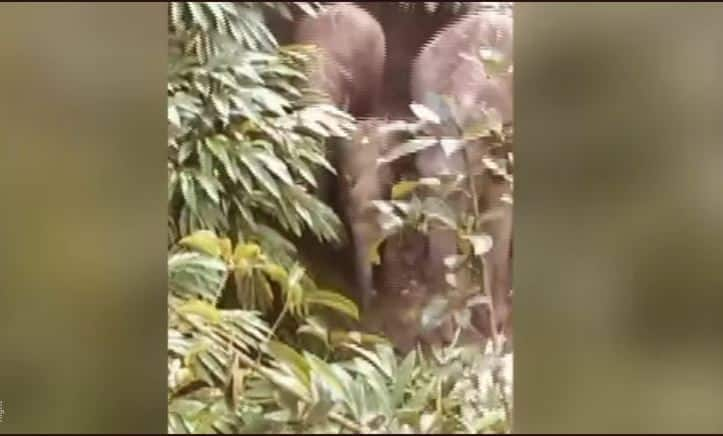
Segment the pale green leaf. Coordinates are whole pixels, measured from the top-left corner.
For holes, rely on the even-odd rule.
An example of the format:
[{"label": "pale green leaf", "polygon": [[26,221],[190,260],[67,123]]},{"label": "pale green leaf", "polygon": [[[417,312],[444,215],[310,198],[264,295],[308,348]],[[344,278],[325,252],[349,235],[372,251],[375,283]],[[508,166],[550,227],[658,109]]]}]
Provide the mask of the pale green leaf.
[{"label": "pale green leaf", "polygon": [[419,181],[409,180],[403,180],[393,185],[391,193],[391,198],[395,200],[403,197],[414,191],[415,188],[419,185]]},{"label": "pale green leaf", "polygon": [[197,213],[197,208],[196,197],[194,188],[193,183],[193,179],[191,175],[185,172],[180,172],[179,175],[180,179],[181,191],[184,199],[189,208],[193,213]]},{"label": "pale green leaf", "polygon": [[306,359],[313,374],[319,379],[332,395],[332,399],[335,401],[345,400],[346,394],[344,386],[332,369],[330,365],[308,352],[304,352],[304,356]]},{"label": "pale green leaf", "polygon": [[180,244],[205,253],[216,258],[221,255],[221,244],[219,239],[214,232],[207,230],[201,230],[183,238],[179,243]]},{"label": "pale green leaf", "polygon": [[221,316],[218,310],[212,305],[205,301],[199,300],[192,300],[185,303],[177,309],[179,312],[185,314],[192,314],[201,316],[210,323],[216,325],[221,322]]},{"label": "pale green leaf", "polygon": [[212,201],[217,204],[220,202],[219,189],[223,189],[218,183],[217,181],[203,174],[195,173],[194,176],[197,182]]},{"label": "pale green leaf", "polygon": [[307,292],[305,298],[306,303],[312,305],[319,305],[331,308],[355,319],[359,319],[359,314],[358,309],[352,301],[340,294],[332,291],[317,290],[312,292]]},{"label": "pale green leaf", "polygon": [[241,160],[249,170],[256,178],[261,185],[265,187],[268,192],[272,194],[275,198],[280,199],[281,195],[277,184],[267,171],[259,164],[252,155],[245,154],[240,157]]},{"label": "pale green leaf", "polygon": [[289,346],[280,342],[272,340],[268,344],[270,354],[279,361],[285,363],[292,371],[303,383],[306,387],[310,382],[309,374],[310,366],[304,357]]},{"label": "pale green leaf", "polygon": [[293,185],[294,183],[286,165],[284,162],[272,154],[265,152],[256,152],[254,155],[256,159],[257,159],[264,163],[266,167],[280,179],[285,183],[289,185]]}]

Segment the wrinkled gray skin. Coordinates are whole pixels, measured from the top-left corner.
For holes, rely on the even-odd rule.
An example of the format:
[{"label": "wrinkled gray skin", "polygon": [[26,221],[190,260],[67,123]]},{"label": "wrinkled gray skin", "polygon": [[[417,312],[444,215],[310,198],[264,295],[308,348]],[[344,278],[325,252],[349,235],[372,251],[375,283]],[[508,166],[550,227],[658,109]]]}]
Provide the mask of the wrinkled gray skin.
[{"label": "wrinkled gray skin", "polygon": [[[431,106],[430,93],[452,96],[459,103],[462,128],[472,123],[484,108],[495,108],[505,123],[511,122],[513,117],[513,71],[490,78],[478,54],[480,46],[487,45],[499,50],[511,65],[513,55],[512,24],[511,18],[489,13],[482,13],[465,17],[442,30],[422,51],[414,62],[412,74],[412,98],[417,102]],[[490,285],[496,318],[494,323],[497,330],[508,330],[511,310],[510,292],[511,288],[512,207],[500,201],[501,194],[511,191],[508,185],[489,176],[477,189],[481,210],[498,207],[502,217],[486,224],[485,229],[493,239],[493,247],[486,257],[490,270]],[[432,282],[433,289],[443,289],[445,268],[443,262],[446,257],[457,253],[456,236],[453,231],[435,230],[429,234],[428,261],[427,269],[434,278]],[[439,146],[418,153],[417,165],[420,175],[432,177],[441,174],[458,174],[467,170],[463,149],[447,158]],[[467,148],[472,162],[479,162],[484,144],[470,143]],[[490,335],[489,322],[484,314],[476,313],[474,318],[479,329]],[[455,207],[470,209],[470,201],[457,197]]]},{"label": "wrinkled gray skin", "polygon": [[513,115],[512,82],[511,73],[500,77],[490,78],[478,55],[480,46],[491,47],[500,52],[505,60],[511,64],[513,57],[513,31],[512,18],[492,13],[478,13],[466,16],[445,27],[425,46],[415,60],[411,75],[411,93],[414,100],[423,104],[427,101],[428,93],[433,93],[453,96],[458,99],[463,111],[469,114],[477,113],[483,104],[497,108],[504,119],[511,120]]},{"label": "wrinkled gray skin", "polygon": [[316,17],[306,16],[299,24],[295,33],[294,42],[315,45],[321,49],[322,59],[321,67],[313,72],[310,77],[312,84],[328,93],[333,102],[339,107],[348,111],[356,117],[371,116],[378,104],[384,67],[386,42],[382,28],[375,18],[362,8],[351,3],[339,3],[326,6],[325,12]]},{"label": "wrinkled gray skin", "polygon": [[379,128],[386,123],[379,120],[363,120],[358,123],[356,131],[350,143],[342,145],[338,161],[339,201],[343,209],[344,220],[352,240],[357,291],[363,308],[368,308],[371,300],[376,293],[374,289],[373,268],[370,256],[373,245],[382,235],[382,231],[377,222],[378,213],[372,201],[387,199],[393,183],[393,169],[386,165],[378,166],[376,161],[395,141],[394,135],[386,133]]},{"label": "wrinkled gray skin", "polygon": [[[375,18],[362,8],[353,4],[340,2],[326,6],[325,12],[316,17],[306,17],[299,23],[294,35],[294,42],[315,45],[321,49],[321,66],[310,73],[311,86],[326,92],[336,106],[347,111],[357,118],[372,116],[378,107],[384,69],[386,44],[383,30]],[[351,141],[335,141],[331,159],[337,169],[338,174],[334,182],[330,179],[322,182],[327,192],[322,193],[322,197],[328,196],[342,217],[350,238],[356,289],[362,307],[366,308],[373,293],[372,267],[368,257],[371,246],[380,231],[376,227],[374,210],[370,202],[382,198],[386,173],[377,170],[376,161],[380,151],[384,146],[384,139],[376,132],[377,121],[364,121],[359,123],[357,131]],[[336,259],[341,266],[350,259]]]}]

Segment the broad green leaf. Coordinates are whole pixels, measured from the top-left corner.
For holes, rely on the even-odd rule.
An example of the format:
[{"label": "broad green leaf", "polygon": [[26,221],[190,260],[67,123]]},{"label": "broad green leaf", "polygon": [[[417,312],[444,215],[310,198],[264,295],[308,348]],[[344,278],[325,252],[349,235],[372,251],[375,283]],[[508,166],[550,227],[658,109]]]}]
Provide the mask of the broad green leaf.
[{"label": "broad green leaf", "polygon": [[305,401],[310,401],[310,394],[307,385],[297,377],[294,377],[271,368],[260,368],[259,372],[266,377],[275,385],[292,393],[298,396]]},{"label": "broad green leaf", "polygon": [[[299,217],[301,217],[308,227],[314,229],[314,221],[310,212],[305,208],[299,202],[293,201],[292,203],[295,211]],[[285,192],[291,192],[289,189]]]},{"label": "broad green leaf", "polygon": [[180,179],[181,191],[184,199],[189,208],[193,213],[197,213],[197,203],[196,196],[193,184],[193,179],[191,175],[185,172],[180,172],[179,175]]},{"label": "broad green leaf", "polygon": [[223,238],[219,240],[220,250],[221,257],[227,262],[230,262],[232,259],[231,242],[229,238]]},{"label": "broad green leaf", "polygon": [[234,355],[229,369],[228,382],[224,393],[226,402],[230,410],[236,410],[239,404],[238,401],[243,392],[244,383],[244,379],[248,373],[248,369],[243,369],[239,367],[239,360],[237,355]]},{"label": "broad green leaf", "polygon": [[234,105],[241,115],[247,118],[254,123],[257,124],[261,123],[260,115],[254,107],[253,103],[249,97],[241,95],[231,95],[230,100]]},{"label": "broad green leaf", "polygon": [[351,317],[357,321],[359,318],[359,313],[357,308],[353,301],[336,292],[330,291],[318,290],[311,292],[307,292],[305,298],[306,303],[312,305],[319,305],[328,307]]},{"label": "broad green leaf", "polygon": [[319,338],[324,344],[328,346],[329,332],[327,328],[324,324],[322,320],[317,318],[313,316],[309,316],[305,321],[307,323],[301,326],[297,329],[297,334],[307,334],[311,336]]},{"label": "broad green leaf", "polygon": [[[365,359],[357,358],[355,360],[355,368],[359,373],[363,375],[365,381],[372,389],[376,397],[374,407],[367,407],[371,410],[377,410],[379,406],[385,414],[389,414],[393,411],[391,407],[392,402],[389,390],[387,389],[384,374]],[[372,395],[367,396],[367,401],[372,400]],[[373,406],[368,401],[367,406]]]},{"label": "broad green leaf", "polygon": [[286,115],[285,108],[289,106],[289,102],[278,94],[266,88],[257,87],[253,89],[251,96],[254,101],[255,101],[277,115],[282,116]]},{"label": "broad green leaf", "polygon": [[221,244],[219,239],[214,232],[207,230],[201,230],[183,238],[179,243],[180,244],[215,257],[221,256],[222,251]]},{"label": "broad green leaf", "polygon": [[375,349],[381,360],[384,364],[384,367],[391,378],[396,371],[397,367],[397,358],[392,347],[386,344],[380,344],[375,347]]},{"label": "broad green leaf", "polygon": [[308,386],[310,382],[309,373],[310,368],[309,365],[302,355],[289,346],[283,343],[277,341],[271,340],[268,344],[269,351],[272,356],[281,362],[286,363],[296,376],[303,382],[304,386]]},{"label": "broad green leaf", "polygon": [[192,300],[187,302],[178,308],[179,313],[199,315],[211,324],[218,325],[221,321],[221,315],[218,309],[204,300]]},{"label": "broad green leaf", "polygon": [[194,175],[196,180],[211,200],[218,204],[220,200],[219,195],[219,187],[222,191],[223,188],[218,185],[218,182],[214,180],[203,174],[195,173]]},{"label": "broad green leaf", "polygon": [[260,289],[261,293],[258,297],[263,298],[264,302],[268,304],[272,304],[274,300],[274,294],[270,284],[266,276],[255,271],[254,276],[255,280],[256,278],[257,289]]},{"label": "broad green leaf", "polygon": [[209,379],[213,386],[220,384],[224,385],[226,383],[227,371],[222,364],[220,359],[215,355],[212,349],[197,354],[197,358],[201,365],[201,366],[208,374],[214,376]]},{"label": "broad green leaf", "polygon": [[[239,84],[231,74],[225,73],[213,73],[213,72],[209,75],[220,82],[220,83],[233,90],[237,90],[239,88]],[[226,106],[228,111],[228,102],[226,102]]]},{"label": "broad green leaf", "polygon": [[205,403],[199,401],[182,398],[176,398],[168,404],[168,409],[169,413],[177,413],[185,417],[190,418],[197,414],[206,407]]},{"label": "broad green leaf", "polygon": [[392,375],[389,368],[382,362],[377,354],[371,351],[358,346],[354,344],[344,344],[345,348],[351,349],[371,363],[383,374],[388,377],[392,378]]},{"label": "broad green leaf", "polygon": [[331,392],[333,401],[339,401],[345,399],[346,393],[342,382],[327,363],[321,360],[312,354],[304,351],[304,356],[306,359],[314,376],[318,377],[320,382]]},{"label": "broad green leaf", "polygon": [[339,329],[330,331],[329,340],[333,346],[337,346],[342,345],[346,343],[361,344],[362,340],[361,333],[354,331],[349,332],[344,330],[337,330]]},{"label": "broad green leaf", "polygon": [[401,198],[412,192],[419,185],[418,181],[403,180],[397,183],[392,187],[391,196],[392,199],[396,200]]},{"label": "broad green leaf", "polygon": [[312,385],[316,394],[316,400],[310,407],[305,414],[304,421],[306,425],[315,426],[325,423],[328,418],[328,414],[335,405],[335,400],[334,402],[329,391],[329,386],[319,379],[321,378],[316,373],[312,373]]},{"label": "broad green leaf", "polygon": [[407,386],[411,379],[413,370],[416,363],[416,352],[413,350],[408,353],[406,357],[402,362],[397,371],[395,377],[392,394],[392,407],[398,407],[402,402]]},{"label": "broad green leaf", "polygon": [[295,263],[291,268],[289,272],[287,284],[290,287],[296,286],[299,284],[305,273],[305,269],[299,264]]},{"label": "broad green leaf", "polygon": [[281,195],[278,187],[276,183],[267,171],[255,159],[252,155],[246,154],[242,154],[240,159],[264,188],[276,198],[280,200]]},{"label": "broad green leaf", "polygon": [[220,97],[216,95],[212,95],[211,100],[214,107],[218,114],[224,122],[224,123],[228,121],[229,115],[230,106],[228,100]]},{"label": "broad green leaf", "polygon": [[287,272],[282,266],[275,264],[265,264],[261,266],[262,271],[268,275],[270,279],[279,284],[286,284],[288,276]]},{"label": "broad green leaf", "polygon": [[295,162],[292,166],[301,177],[310,185],[317,188],[318,184],[316,178],[316,177],[309,168],[304,162],[299,160]]},{"label": "broad green leaf", "polygon": [[280,423],[287,423],[293,419],[293,415],[291,411],[285,409],[281,409],[264,414],[264,418],[270,421]]},{"label": "broad green leaf", "polygon": [[367,413],[366,400],[366,384],[362,381],[360,376],[357,375],[354,380],[349,386],[349,390],[352,400],[350,403],[350,408],[356,420],[360,420]]},{"label": "broad green leaf", "polygon": [[222,164],[226,173],[231,180],[235,181],[240,179],[239,170],[231,161],[226,148],[228,141],[225,137],[218,136],[216,137],[207,139],[206,143],[209,149],[213,154]]},{"label": "broad green leaf", "polygon": [[173,126],[177,127],[181,127],[181,120],[177,110],[175,106],[169,104],[168,109],[168,120]]},{"label": "broad green leaf", "polygon": [[285,183],[289,185],[293,185],[294,183],[289,172],[287,167],[285,163],[272,154],[265,152],[256,152],[255,155],[256,159],[262,161],[269,170]]},{"label": "broad green leaf", "polygon": [[236,262],[242,259],[246,260],[250,260],[257,259],[261,253],[261,248],[257,244],[251,243],[247,243],[243,244],[238,244],[235,249],[233,258]]}]

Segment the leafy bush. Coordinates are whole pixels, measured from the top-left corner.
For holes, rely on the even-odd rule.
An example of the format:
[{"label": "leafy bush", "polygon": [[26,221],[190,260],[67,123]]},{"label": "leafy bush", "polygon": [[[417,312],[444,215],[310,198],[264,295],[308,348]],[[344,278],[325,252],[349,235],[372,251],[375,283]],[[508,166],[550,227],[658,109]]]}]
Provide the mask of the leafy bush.
[{"label": "leafy bush", "polygon": [[[280,47],[264,24],[264,12],[271,9],[288,16],[293,7],[307,14],[317,14],[322,4],[309,2],[282,3],[176,2],[169,3],[168,156],[169,229],[168,306],[169,433],[310,432],[401,432],[496,432],[509,431],[511,360],[491,344],[434,346],[429,353],[418,349],[399,357],[385,338],[337,327],[328,315],[334,314],[357,320],[359,313],[355,304],[336,292],[318,288],[299,262],[290,236],[310,232],[323,242],[334,242],[342,238],[339,217],[316,196],[320,171],[334,171],[326,158],[326,141],[333,137],[347,137],[355,127],[353,118],[329,104],[326,98],[308,87],[305,73],[317,58],[307,46]],[[222,296],[229,282],[236,285],[238,307],[222,308]],[[457,221],[454,212],[435,210],[423,202],[420,215],[446,217],[451,224]],[[396,188],[396,195],[413,192],[417,185]]]},{"label": "leafy bush", "polygon": [[[492,379],[492,373],[509,367],[511,362],[498,359],[491,348],[482,353],[479,346],[458,347],[454,344],[444,349],[435,349],[429,357],[415,349],[402,360],[397,357],[388,343],[371,335],[330,329],[321,318],[309,315],[318,306],[330,307],[354,317],[357,311],[352,303],[333,293],[301,289],[299,279],[302,273],[297,267],[289,271],[268,262],[257,246],[239,245],[231,252],[229,242],[202,230],[184,239],[181,244],[189,249],[176,248],[169,259],[169,433],[200,432],[473,432],[505,429],[505,401],[510,396],[508,375],[506,392],[498,392],[499,384]],[[300,351],[274,339],[274,330],[258,311],[217,309],[214,304],[224,279],[241,265],[251,265],[264,271],[273,271],[269,277],[283,285],[290,314],[304,315],[297,333],[319,339],[324,348],[323,357],[304,349]]]}]

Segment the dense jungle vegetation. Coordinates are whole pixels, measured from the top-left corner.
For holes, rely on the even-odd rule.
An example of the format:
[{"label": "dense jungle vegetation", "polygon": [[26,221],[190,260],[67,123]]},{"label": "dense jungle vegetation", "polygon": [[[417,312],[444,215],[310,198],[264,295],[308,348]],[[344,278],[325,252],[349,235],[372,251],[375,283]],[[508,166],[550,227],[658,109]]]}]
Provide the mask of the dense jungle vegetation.
[{"label": "dense jungle vegetation", "polygon": [[[269,9],[286,16],[317,13],[324,4],[309,2],[173,2],[169,4],[168,134],[168,393],[169,433],[447,433],[510,432],[512,403],[511,352],[504,351],[497,340],[463,344],[456,339],[449,345],[415,349],[401,355],[385,337],[348,327],[361,315],[355,303],[346,293],[317,285],[300,257],[294,241],[305,234],[329,244],[341,241],[343,229],[339,216],[315,194],[318,171],[333,170],[325,153],[330,138],[350,136],[356,119],[331,105],[318,91],[310,88],[305,73],[316,59],[309,46],[280,46],[264,21]],[[395,202],[387,202],[390,229],[434,219],[455,227],[460,220],[453,209],[444,206],[444,193],[458,181],[422,180],[395,185]],[[452,316],[461,327],[469,317],[468,310],[436,299],[421,314],[424,323],[435,325]],[[472,225],[458,230],[470,253],[464,260],[475,268],[490,241]],[[511,131],[488,117],[483,126],[459,136],[484,135],[510,142]],[[454,122],[454,112],[415,106],[420,123]],[[437,187],[441,201],[420,201],[412,194],[417,185]],[[399,3],[401,10],[447,7],[463,11],[462,3]],[[421,136],[396,150],[397,157],[422,148],[432,140]],[[484,302],[484,289],[477,289],[478,298],[467,305]],[[455,138],[448,138],[445,146],[454,147]]]}]

